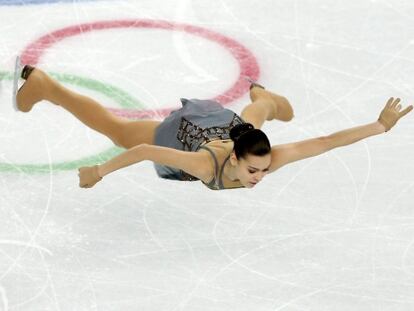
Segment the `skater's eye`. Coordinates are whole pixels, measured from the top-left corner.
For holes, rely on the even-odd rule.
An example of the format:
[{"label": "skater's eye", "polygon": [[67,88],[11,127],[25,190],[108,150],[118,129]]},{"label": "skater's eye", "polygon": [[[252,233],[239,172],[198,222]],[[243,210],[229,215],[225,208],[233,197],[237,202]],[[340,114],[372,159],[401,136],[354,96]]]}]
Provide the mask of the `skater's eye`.
[{"label": "skater's eye", "polygon": [[[248,169],[249,173],[252,173],[250,174],[254,173],[259,170],[259,169],[249,166],[251,168],[255,170],[251,171],[253,170]],[[270,168],[270,164],[268,168],[267,166],[267,168],[262,170],[264,172],[268,172]]]}]

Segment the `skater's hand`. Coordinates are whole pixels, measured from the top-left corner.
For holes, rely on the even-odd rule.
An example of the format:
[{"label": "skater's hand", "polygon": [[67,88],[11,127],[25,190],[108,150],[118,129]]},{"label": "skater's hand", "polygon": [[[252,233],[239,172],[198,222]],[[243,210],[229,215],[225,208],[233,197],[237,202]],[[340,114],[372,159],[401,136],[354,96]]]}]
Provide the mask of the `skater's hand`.
[{"label": "skater's hand", "polygon": [[79,173],[78,174],[80,180],[79,182],[79,186],[83,188],[89,188],[93,187],[96,183],[103,179],[102,178],[98,173],[98,167],[96,164],[95,166],[89,167],[82,167],[78,169]]},{"label": "skater's hand", "polygon": [[402,107],[400,103],[399,105],[400,100],[399,98],[395,99],[392,96],[387,102],[380,115],[378,120],[385,128],[385,132],[389,131],[397,122],[398,120],[407,114],[412,110],[413,110],[413,105],[408,106],[408,107],[401,111],[400,111]]}]

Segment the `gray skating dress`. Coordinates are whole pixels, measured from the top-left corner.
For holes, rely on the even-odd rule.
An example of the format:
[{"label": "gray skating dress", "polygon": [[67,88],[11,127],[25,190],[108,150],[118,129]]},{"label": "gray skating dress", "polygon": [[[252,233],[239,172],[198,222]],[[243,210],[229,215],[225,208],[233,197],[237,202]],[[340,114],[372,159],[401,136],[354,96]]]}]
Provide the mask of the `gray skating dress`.
[{"label": "gray skating dress", "polygon": [[[230,132],[231,128],[240,123],[245,123],[242,118],[232,111],[221,106],[218,102],[211,100],[187,99],[181,98],[182,107],[171,112],[157,128],[155,133],[154,144],[179,150],[195,152],[202,148],[208,150],[214,159],[215,165],[215,177],[209,184],[203,183],[211,189],[215,190],[224,189],[221,177],[224,164],[229,158],[229,155],[224,162],[219,175],[218,173],[218,162],[213,152],[207,147],[201,146],[204,142],[208,142],[217,139],[230,139]],[[154,166],[158,176],[162,178],[184,181],[195,181],[199,179],[179,169],[154,163]]]}]

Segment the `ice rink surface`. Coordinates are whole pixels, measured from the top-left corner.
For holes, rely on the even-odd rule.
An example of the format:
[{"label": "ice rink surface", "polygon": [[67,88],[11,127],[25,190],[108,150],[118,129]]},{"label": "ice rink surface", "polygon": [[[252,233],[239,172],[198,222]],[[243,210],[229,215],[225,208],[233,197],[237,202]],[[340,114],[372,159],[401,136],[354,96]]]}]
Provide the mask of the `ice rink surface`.
[{"label": "ice rink surface", "polygon": [[[211,191],[199,182],[180,182],[157,178],[151,162],[146,161],[112,173],[91,189],[78,188],[77,167],[105,161],[123,150],[113,147],[110,140],[88,128],[63,109],[45,102],[40,103],[29,113],[14,112],[11,99],[13,61],[16,54],[54,75],[70,88],[94,98],[113,111],[134,118],[143,118],[143,110],[157,120],[163,120],[162,108],[180,108],[179,98],[224,98],[225,106],[238,114],[249,101],[246,87],[236,83],[242,73],[256,74],[260,83],[289,99],[296,111],[292,122],[271,121],[262,127],[273,145],[303,140],[376,121],[388,97],[401,97],[404,107],[414,102],[414,2],[406,0],[261,1],[205,0],[75,1],[0,1],[0,310],[26,311],[65,310],[218,310],[229,311],[414,310],[414,113],[405,117],[389,132],[289,165],[269,175],[256,188]],[[245,48],[252,57],[247,59],[235,43]],[[192,30],[182,32],[182,24]]]}]

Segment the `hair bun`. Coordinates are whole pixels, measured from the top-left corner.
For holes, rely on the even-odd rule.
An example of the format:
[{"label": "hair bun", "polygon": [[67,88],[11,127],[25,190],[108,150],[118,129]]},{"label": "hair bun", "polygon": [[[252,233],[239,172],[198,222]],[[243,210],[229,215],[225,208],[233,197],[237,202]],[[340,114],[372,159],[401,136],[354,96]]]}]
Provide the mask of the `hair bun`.
[{"label": "hair bun", "polygon": [[254,126],[250,123],[242,123],[234,126],[230,131],[230,137],[233,141],[237,141],[238,140],[240,136],[249,131],[254,130]]}]

